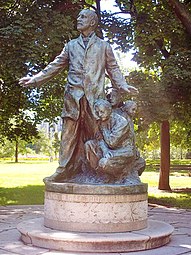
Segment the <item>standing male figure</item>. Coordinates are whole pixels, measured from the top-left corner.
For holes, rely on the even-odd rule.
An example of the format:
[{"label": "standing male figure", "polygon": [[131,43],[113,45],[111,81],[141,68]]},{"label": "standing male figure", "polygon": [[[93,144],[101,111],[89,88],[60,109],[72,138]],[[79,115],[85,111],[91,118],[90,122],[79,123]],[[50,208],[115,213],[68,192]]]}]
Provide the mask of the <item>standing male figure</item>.
[{"label": "standing male figure", "polygon": [[95,12],[87,9],[80,11],[77,21],[77,28],[81,33],[79,37],[67,43],[60,55],[43,70],[32,77],[25,77],[20,80],[20,82],[23,86],[40,85],[51,79],[63,69],[69,66],[67,81],[65,88],[64,105],[62,113],[63,121],[63,126],[59,160],[59,166],[54,174],[48,178],[50,180],[57,181],[69,176],[76,172],[79,172],[85,157],[84,150],[84,142],[93,138],[97,129],[96,116],[93,109],[94,102],[99,98],[105,98],[105,90],[104,86],[105,80],[105,72],[106,70],[112,82],[115,87],[128,93],[137,92],[137,89],[131,86],[127,85],[125,79],[120,71],[110,45],[96,36],[94,31],[96,30],[98,23],[98,18]]}]

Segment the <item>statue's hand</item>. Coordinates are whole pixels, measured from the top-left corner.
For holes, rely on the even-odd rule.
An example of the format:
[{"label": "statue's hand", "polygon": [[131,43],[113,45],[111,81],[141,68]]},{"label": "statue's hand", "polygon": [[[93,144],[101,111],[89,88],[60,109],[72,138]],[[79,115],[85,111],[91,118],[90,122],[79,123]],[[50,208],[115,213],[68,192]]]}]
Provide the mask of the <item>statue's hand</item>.
[{"label": "statue's hand", "polygon": [[104,158],[108,159],[112,157],[113,157],[113,155],[111,151],[108,151],[104,156]]},{"label": "statue's hand", "polygon": [[95,137],[99,142],[102,138],[103,140],[103,134],[102,136],[101,132],[97,131],[99,132],[96,132]]},{"label": "statue's hand", "polygon": [[32,77],[24,77],[19,80],[19,84],[24,87],[29,87],[33,85],[34,85],[34,80],[33,82]]},{"label": "statue's hand", "polygon": [[138,94],[139,93],[138,89],[132,86],[128,85],[128,87],[124,90],[127,92],[131,94]]}]

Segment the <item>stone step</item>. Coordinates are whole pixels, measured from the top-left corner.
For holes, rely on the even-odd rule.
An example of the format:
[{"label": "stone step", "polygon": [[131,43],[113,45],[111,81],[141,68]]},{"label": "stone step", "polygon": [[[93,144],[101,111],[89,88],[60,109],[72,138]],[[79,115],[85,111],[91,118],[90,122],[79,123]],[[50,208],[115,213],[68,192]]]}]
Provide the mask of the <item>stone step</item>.
[{"label": "stone step", "polygon": [[91,252],[103,253],[112,252],[122,252],[137,251],[151,249],[156,248],[162,246],[166,244],[170,241],[170,237],[173,231],[173,227],[166,223],[160,221],[148,220],[148,227],[144,229],[135,231],[119,233],[96,233],[74,232],[61,231],[48,228],[44,226],[44,218],[37,218],[21,222],[17,227],[21,234],[21,238],[25,244],[31,244],[39,247],[62,251],[66,251]]}]

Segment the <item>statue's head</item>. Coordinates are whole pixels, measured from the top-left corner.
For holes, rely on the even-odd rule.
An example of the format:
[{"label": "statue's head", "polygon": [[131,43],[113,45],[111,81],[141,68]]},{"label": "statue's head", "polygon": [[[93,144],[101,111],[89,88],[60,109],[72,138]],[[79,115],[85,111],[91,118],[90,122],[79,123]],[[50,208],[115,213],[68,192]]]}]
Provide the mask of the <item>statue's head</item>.
[{"label": "statue's head", "polygon": [[137,110],[137,103],[135,101],[131,100],[127,100],[124,104],[122,108],[122,110],[128,113],[128,115],[133,116],[134,116]]},{"label": "statue's head", "polygon": [[107,120],[111,114],[112,110],[112,107],[110,103],[106,100],[102,99],[98,99],[98,101],[97,99],[94,105],[94,108],[95,112],[99,119],[101,119],[103,121]]},{"label": "statue's head", "polygon": [[88,9],[83,9],[79,14],[77,20],[77,29],[82,33],[86,32],[87,31],[95,31],[97,27],[98,23],[98,18],[97,14],[93,11]]},{"label": "statue's head", "polygon": [[121,106],[123,102],[122,95],[118,89],[112,88],[112,90],[108,93],[107,97],[109,102],[110,102],[113,107],[118,107],[116,106],[120,107]]}]

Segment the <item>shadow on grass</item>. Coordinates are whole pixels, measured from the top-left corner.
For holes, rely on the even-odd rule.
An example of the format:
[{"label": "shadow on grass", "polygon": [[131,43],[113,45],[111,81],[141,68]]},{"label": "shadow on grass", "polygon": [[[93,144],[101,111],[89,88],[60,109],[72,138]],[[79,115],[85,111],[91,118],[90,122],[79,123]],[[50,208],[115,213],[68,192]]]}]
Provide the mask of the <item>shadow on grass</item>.
[{"label": "shadow on grass", "polygon": [[11,188],[0,188],[0,205],[30,205],[43,204],[44,202],[44,186],[42,185],[29,185],[27,186]]},{"label": "shadow on grass", "polygon": [[191,196],[191,188],[179,188],[171,190],[176,193],[183,193],[190,194]]},{"label": "shadow on grass", "polygon": [[[183,189],[175,189],[168,193],[169,194],[165,196],[161,194],[161,196],[159,195],[155,196],[153,195],[149,195],[148,201],[153,204],[157,204],[169,207],[175,207],[187,209],[191,209],[191,190],[190,188],[187,188]],[[177,196],[176,197],[169,195],[172,194],[177,194]]]}]

